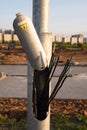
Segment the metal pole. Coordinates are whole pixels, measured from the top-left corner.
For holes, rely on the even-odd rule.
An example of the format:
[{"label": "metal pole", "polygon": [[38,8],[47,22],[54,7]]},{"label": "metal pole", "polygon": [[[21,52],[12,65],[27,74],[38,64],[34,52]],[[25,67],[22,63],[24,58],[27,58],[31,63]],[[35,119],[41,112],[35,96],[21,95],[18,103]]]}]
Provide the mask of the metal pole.
[{"label": "metal pole", "polygon": [[[49,33],[48,32],[48,22],[49,6],[49,1],[51,0],[33,0],[33,23],[40,39],[46,54],[47,55],[48,63],[49,64],[51,56],[52,50],[51,34]],[[50,106],[48,109],[47,116],[42,120],[38,120],[35,116],[32,108],[33,106],[33,92],[32,94],[33,90],[33,83],[34,81],[33,80],[35,75],[35,78],[37,78],[36,76],[40,77],[40,78],[42,77],[37,75],[39,74],[34,75],[34,71],[30,64],[28,64],[28,130],[50,130]],[[49,84],[49,88],[52,87]],[[49,93],[47,94],[50,94],[50,89],[49,89]],[[49,47],[49,52],[48,50]],[[41,92],[41,88],[40,88],[40,89]],[[37,82],[36,84],[38,84]],[[40,87],[42,87],[40,86],[39,86]]]},{"label": "metal pole", "polygon": [[49,18],[48,20],[49,14],[49,10],[50,0],[33,0],[33,22],[36,30],[39,36],[41,36],[39,35],[43,32],[45,32],[43,33],[48,32],[48,22]]},{"label": "metal pole", "polygon": [[34,71],[30,64],[29,62],[28,67],[28,79],[29,77],[28,82],[28,100],[27,98],[28,102],[28,113],[27,117],[28,115],[27,120],[28,125],[27,130],[50,130],[50,124],[49,126],[50,122],[50,116],[48,112],[48,117],[47,115],[46,119],[39,121],[41,120],[36,119],[32,109],[33,105],[32,107],[33,104],[32,103],[33,98],[32,100],[33,96],[33,92],[32,94],[33,88],[33,75]]},{"label": "metal pole", "polygon": [[[50,33],[48,33],[48,22],[49,6],[49,1],[51,0],[33,0],[33,23],[40,39],[43,47],[45,51],[48,61],[48,65],[49,63],[51,58],[52,48],[52,34]],[[35,73],[33,68],[31,66],[29,62],[28,65],[28,94],[27,92],[28,96],[28,120],[27,118],[28,122],[28,130],[50,130],[50,106],[49,106],[46,117],[45,118],[40,120],[36,118],[35,111],[34,113],[33,107],[34,103],[33,105],[33,96],[35,96],[33,92],[34,92],[34,85],[33,87],[34,83],[34,78],[35,78],[37,83],[36,83],[38,87],[40,93],[41,91],[42,93],[42,89],[40,85],[44,86],[39,82],[39,81],[42,77],[42,81],[46,80],[44,78],[43,80],[44,76],[43,74],[36,73],[36,75],[33,74]],[[50,95],[50,89],[51,85],[49,83],[49,90],[48,94]],[[40,79],[37,79],[38,76]]]}]

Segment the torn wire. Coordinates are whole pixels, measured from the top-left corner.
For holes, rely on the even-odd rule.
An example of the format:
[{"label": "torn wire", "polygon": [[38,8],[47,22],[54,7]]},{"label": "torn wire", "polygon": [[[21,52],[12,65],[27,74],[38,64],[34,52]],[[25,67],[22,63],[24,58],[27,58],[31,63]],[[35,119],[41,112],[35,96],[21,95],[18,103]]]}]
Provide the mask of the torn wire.
[{"label": "torn wire", "polygon": [[50,73],[48,82],[50,82],[52,78],[57,66],[59,62],[59,56],[57,57],[55,57],[54,65],[53,68],[52,68]]},{"label": "torn wire", "polygon": [[53,90],[53,91],[50,96],[49,99],[49,103],[48,104],[51,102],[56,95],[58,91],[59,91],[62,86],[64,82],[67,77],[69,70],[71,66],[71,58],[69,61],[68,59],[63,70],[60,76],[59,77],[59,78],[54,89]]}]

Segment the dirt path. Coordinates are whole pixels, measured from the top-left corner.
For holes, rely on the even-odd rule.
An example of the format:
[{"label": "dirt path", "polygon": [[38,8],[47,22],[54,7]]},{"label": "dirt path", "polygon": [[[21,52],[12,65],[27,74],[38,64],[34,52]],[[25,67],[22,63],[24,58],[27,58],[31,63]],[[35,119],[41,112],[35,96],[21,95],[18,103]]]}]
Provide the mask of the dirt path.
[{"label": "dirt path", "polygon": [[[77,114],[82,114],[86,116],[87,118],[87,100],[53,100],[51,106],[51,116],[54,116],[62,114],[70,116],[75,116]],[[14,117],[19,119],[20,118],[24,116],[26,116],[27,110],[27,100],[25,99],[20,99],[4,98],[0,98],[0,117],[5,116],[7,116],[11,118]],[[81,50],[83,49],[75,50],[69,50],[71,49],[67,50],[68,49],[64,50],[60,50],[62,51],[56,50],[55,54],[58,55],[59,55],[59,51],[60,53],[60,63],[63,64],[64,64],[67,59],[68,58],[69,58],[73,55],[72,59],[73,63],[74,64],[87,65],[87,50]],[[0,52],[0,64],[26,64],[27,62],[27,58],[25,54],[23,53],[19,54],[11,53],[5,54]]]},{"label": "dirt path", "polygon": [[[53,100],[51,104],[51,114],[52,118],[54,116],[62,115],[66,115],[70,117],[77,116],[75,115],[81,114],[87,117],[87,100]],[[25,117],[26,117],[27,113],[27,99],[10,98],[0,98],[0,117],[6,116],[10,118],[15,118],[19,119]]]},{"label": "dirt path", "polygon": [[[59,49],[55,51],[55,55],[60,55],[60,64],[64,64],[68,58],[70,58],[72,55],[72,61],[74,65],[80,65],[78,64],[83,65],[87,65],[87,49],[63,49],[59,50]],[[9,51],[8,53],[2,52],[4,53],[0,52],[0,64],[27,64],[27,57],[25,53],[23,52],[19,53],[15,51],[17,50],[13,51],[13,53]]]}]

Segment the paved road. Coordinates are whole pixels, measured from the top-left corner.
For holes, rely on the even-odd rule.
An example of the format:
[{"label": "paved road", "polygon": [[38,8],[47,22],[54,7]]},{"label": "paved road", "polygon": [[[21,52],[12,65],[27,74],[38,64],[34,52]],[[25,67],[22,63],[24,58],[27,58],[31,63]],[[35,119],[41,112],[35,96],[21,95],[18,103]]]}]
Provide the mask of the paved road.
[{"label": "paved road", "polygon": [[[0,81],[0,97],[16,97],[23,98],[21,97],[27,98],[27,66],[25,65],[0,65],[0,72],[4,72],[8,75],[5,79],[1,80]],[[72,77],[68,77],[64,83],[62,87],[58,93],[55,98],[64,99],[87,99],[87,67],[73,67],[70,72],[72,75]],[[57,77],[60,73],[62,69],[62,67],[57,67],[56,71],[52,80],[52,91],[57,81],[58,77]]]}]

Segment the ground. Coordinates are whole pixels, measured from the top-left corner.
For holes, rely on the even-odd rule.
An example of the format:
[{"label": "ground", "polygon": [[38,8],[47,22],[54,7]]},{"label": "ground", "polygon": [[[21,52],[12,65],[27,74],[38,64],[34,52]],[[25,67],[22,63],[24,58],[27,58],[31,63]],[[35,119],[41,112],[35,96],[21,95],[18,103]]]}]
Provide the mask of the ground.
[{"label": "ground", "polygon": [[[52,101],[51,106],[51,115],[52,117],[60,115],[65,115],[69,117],[74,117],[74,116],[82,114],[83,115],[86,117],[87,117],[87,100],[68,100],[70,99],[66,100],[65,99],[63,100],[56,99]],[[17,120],[18,120],[23,117],[26,117],[27,109],[27,99],[17,98],[0,98],[0,117],[6,117],[4,116],[11,118],[17,118]]]},{"label": "ground", "polygon": [[59,54],[60,56],[60,61],[64,63],[65,63],[68,58],[72,58],[72,61],[73,65],[87,65],[87,49],[60,49],[62,50],[57,50],[56,49],[55,54]]},{"label": "ground", "polygon": [[[66,115],[73,118],[75,116],[81,114],[87,117],[87,100],[68,100],[61,100],[55,99],[57,100],[53,100],[51,104],[51,117],[55,117],[59,115]],[[27,100],[25,99],[8,98],[7,98],[0,98],[0,117],[6,117],[13,118],[17,118],[18,121],[21,117],[26,117],[27,109]],[[72,61],[73,65],[87,65],[87,49],[60,49],[62,50],[57,50],[55,51],[55,55],[60,56],[60,64],[64,64],[65,63],[67,59],[72,57]],[[2,51],[0,53],[0,64],[27,64],[27,57],[25,53],[23,51],[19,53],[15,51],[8,52]]]},{"label": "ground", "polygon": [[[60,57],[60,64],[64,64],[65,63],[67,59],[72,57],[72,61],[73,65],[87,65],[87,49],[60,49],[62,50],[58,49],[55,51],[55,55],[59,55]],[[27,64],[27,57],[23,50],[19,49],[20,50],[16,49],[18,50],[12,50],[8,51],[10,50],[6,51],[4,50],[0,51],[0,64]]]}]

